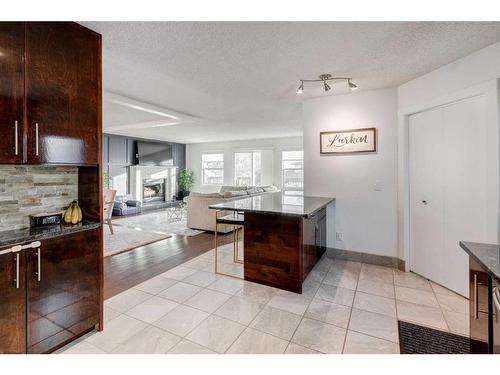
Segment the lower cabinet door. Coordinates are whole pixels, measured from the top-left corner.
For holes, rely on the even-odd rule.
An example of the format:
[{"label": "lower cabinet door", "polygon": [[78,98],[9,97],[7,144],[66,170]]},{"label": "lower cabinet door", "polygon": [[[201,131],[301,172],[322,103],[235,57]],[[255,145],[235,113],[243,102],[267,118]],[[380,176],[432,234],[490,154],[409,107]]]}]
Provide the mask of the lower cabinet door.
[{"label": "lower cabinet door", "polygon": [[27,322],[27,353],[45,353],[53,351],[66,342],[78,335],[94,327],[99,321],[99,229],[95,229],[55,238],[42,242],[40,249],[31,249],[27,254],[27,307],[28,311]]},{"label": "lower cabinet door", "polygon": [[26,349],[26,330],[25,322],[26,318],[25,297],[25,263],[24,252],[10,253],[0,255],[0,354],[10,354],[25,353]]}]

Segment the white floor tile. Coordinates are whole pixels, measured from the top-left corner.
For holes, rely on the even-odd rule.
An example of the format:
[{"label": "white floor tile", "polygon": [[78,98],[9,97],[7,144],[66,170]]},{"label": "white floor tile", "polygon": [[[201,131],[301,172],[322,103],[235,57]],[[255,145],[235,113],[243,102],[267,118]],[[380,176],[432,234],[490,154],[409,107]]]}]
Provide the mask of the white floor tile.
[{"label": "white floor tile", "polygon": [[159,293],[177,283],[177,280],[169,279],[161,276],[157,276],[144,282],[140,284],[135,286],[134,288],[147,293],[155,295]]},{"label": "white floor tile", "polygon": [[418,305],[407,302],[401,301],[397,301],[397,311],[398,319],[426,326],[443,330],[449,330],[443,316],[441,309]]},{"label": "white floor tile", "polygon": [[121,344],[111,352],[114,354],[165,354],[176,344],[181,341],[181,338],[177,336],[152,326],[149,326]]},{"label": "white floor tile", "polygon": [[469,314],[470,307],[469,300],[457,294],[443,295],[445,294],[436,294],[437,300],[443,311],[451,311],[464,314]]},{"label": "white floor tile", "polygon": [[393,299],[377,296],[361,292],[356,292],[353,307],[363,310],[386,315],[393,317],[396,317],[396,311],[395,300]]},{"label": "white floor tile", "polygon": [[289,342],[251,328],[247,328],[232,345],[227,352],[231,354],[283,354]]},{"label": "white floor tile", "polygon": [[395,288],[393,284],[382,283],[369,280],[370,279],[360,279],[357,286],[357,291],[389,298],[395,298],[395,294],[394,290]]},{"label": "white floor tile", "polygon": [[311,300],[308,296],[306,296],[290,292],[283,291],[279,291],[275,296],[271,298],[267,305],[270,307],[276,308],[290,312],[299,315],[303,315],[307,308]]},{"label": "white floor tile", "polygon": [[355,292],[349,289],[322,284],[317,292],[316,297],[324,300],[338,304],[344,305],[349,307],[352,306],[353,301]]},{"label": "white floor tile", "polygon": [[213,283],[206,288],[224,293],[234,295],[243,288],[245,282],[243,280],[229,277],[222,277]]},{"label": "white floor tile", "polygon": [[119,312],[124,313],[132,308],[148,299],[152,298],[153,295],[132,288],[125,291],[105,301],[105,306]]},{"label": "white floor tile", "polygon": [[107,354],[105,351],[85,341],[83,341],[69,347],[65,350],[60,353],[61,354],[87,354],[85,355],[92,354]]},{"label": "white floor tile", "polygon": [[179,336],[184,337],[205,319],[209,316],[209,314],[200,310],[183,305],[180,305],[152,324],[158,327]]},{"label": "white floor tile", "polygon": [[107,323],[113,319],[121,315],[121,313],[108,307],[104,307],[104,323]]},{"label": "white floor tile", "polygon": [[87,338],[86,341],[102,349],[107,352],[110,352],[118,346],[133,336],[140,331],[147,327],[147,324],[141,321],[125,315],[121,315],[110,321],[105,327],[104,331],[95,333]]},{"label": "white floor tile", "polygon": [[356,309],[352,310],[349,326],[349,330],[355,331],[379,338],[397,343],[399,342],[399,337],[397,319],[389,316]]},{"label": "white floor tile", "polygon": [[346,330],[336,326],[310,319],[303,318],[291,341],[295,343],[323,353],[331,354],[342,353]]},{"label": "white floor tile", "polygon": [[236,296],[241,297],[252,302],[260,303],[261,304],[265,304],[277,293],[277,289],[258,284],[250,282],[245,282],[243,287],[240,291],[235,294]]},{"label": "white floor tile", "polygon": [[215,311],[215,315],[237,322],[244,325],[248,325],[264,307],[264,305],[246,300],[242,298],[238,297],[232,297],[219,308]]},{"label": "white floor tile", "polygon": [[169,354],[215,354],[217,353],[207,348],[200,345],[184,339],[175,346],[169,351]]},{"label": "white floor tile", "polygon": [[290,342],[286,350],[285,349],[285,354],[324,354],[319,352],[291,342]]},{"label": "white floor tile", "polygon": [[198,271],[194,269],[181,266],[178,266],[160,275],[161,276],[170,279],[172,279],[180,281],[191,275],[192,275]]},{"label": "white floor tile", "polygon": [[450,331],[457,334],[469,337],[470,333],[470,314],[465,314],[459,313],[452,311],[443,310],[444,317]]},{"label": "white floor tile", "polygon": [[149,299],[134,307],[126,313],[127,315],[151,324],[152,323],[159,319],[177,306],[178,306],[178,303],[162,298],[158,297],[154,297]]},{"label": "white floor tile", "polygon": [[231,296],[227,294],[207,289],[203,289],[198,293],[193,296],[184,303],[185,305],[190,306],[209,313],[212,313],[224,304]]},{"label": "white floor tile", "polygon": [[395,354],[399,353],[399,345],[395,343],[359,333],[351,331],[348,331],[346,339],[343,353],[348,354]]},{"label": "white floor tile", "polygon": [[224,353],[238,337],[245,328],[245,326],[223,318],[211,315],[193,330],[186,338],[189,340],[206,347],[219,353]]},{"label": "white floor tile", "polygon": [[220,277],[213,273],[202,271],[197,271],[197,272],[183,279],[184,282],[195,285],[201,287],[206,287],[216,281]]},{"label": "white floor tile", "polygon": [[259,330],[273,335],[289,341],[301,320],[300,316],[289,312],[277,309],[266,307],[259,314],[250,325],[252,327]]},{"label": "white floor tile", "polygon": [[344,328],[347,328],[351,312],[351,308],[346,306],[337,304],[319,299],[313,299],[307,310],[304,315],[305,317],[322,321],[331,324]]},{"label": "white floor tile", "polygon": [[396,299],[399,300],[413,303],[427,306],[432,307],[439,308],[438,302],[436,299],[435,294],[431,291],[426,291],[422,290],[398,286],[396,284],[395,289],[396,295]]},{"label": "white floor tile", "polygon": [[394,270],[394,284],[399,286],[411,288],[418,289],[431,292],[432,289],[428,280],[416,274],[411,272],[407,272],[396,270]]},{"label": "white floor tile", "polygon": [[178,283],[163,291],[157,296],[164,298],[180,303],[184,302],[188,299],[202,290],[203,289],[195,285],[179,282]]}]

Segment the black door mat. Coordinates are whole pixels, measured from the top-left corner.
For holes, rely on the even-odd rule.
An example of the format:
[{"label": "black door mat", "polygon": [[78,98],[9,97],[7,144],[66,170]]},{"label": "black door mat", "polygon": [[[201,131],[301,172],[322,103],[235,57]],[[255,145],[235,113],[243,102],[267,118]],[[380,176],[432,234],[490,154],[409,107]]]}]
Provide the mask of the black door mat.
[{"label": "black door mat", "polygon": [[454,334],[402,321],[398,321],[399,340],[400,350],[400,354],[471,354],[470,338]]}]

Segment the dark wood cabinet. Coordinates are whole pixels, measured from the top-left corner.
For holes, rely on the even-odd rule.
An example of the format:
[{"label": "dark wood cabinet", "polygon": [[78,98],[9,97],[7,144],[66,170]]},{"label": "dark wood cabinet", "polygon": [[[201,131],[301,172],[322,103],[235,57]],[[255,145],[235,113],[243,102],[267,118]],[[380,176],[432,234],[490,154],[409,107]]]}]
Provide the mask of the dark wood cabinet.
[{"label": "dark wood cabinet", "polygon": [[[0,249],[0,353],[7,354],[24,353],[26,349],[26,329],[25,276],[25,259],[23,251],[13,253],[6,248]],[[7,251],[6,253],[2,254],[3,251]]]},{"label": "dark wood cabinet", "polygon": [[23,156],[24,116],[23,117],[24,95],[24,24],[13,22],[0,22],[0,45],[1,49],[0,62],[0,163],[23,163]]},{"label": "dark wood cabinet", "polygon": [[0,60],[0,163],[61,164],[96,165],[100,163],[101,95],[101,36],[94,32],[76,23],[68,22],[16,22],[12,23],[0,23],[0,44],[4,55]]},{"label": "dark wood cabinet", "polygon": [[65,236],[58,237],[42,242],[40,249],[31,249],[27,253],[27,353],[44,353],[49,352],[75,337],[93,328],[99,323],[100,306],[99,299],[99,273],[100,255],[95,246],[99,241],[99,230],[95,229]]},{"label": "dark wood cabinet", "polygon": [[28,22],[26,26],[26,95],[27,99],[26,116],[29,129],[28,136],[28,163],[98,164],[99,160],[99,140],[101,135],[97,131],[99,122],[100,102],[101,51],[99,35],[75,23],[57,22]]}]

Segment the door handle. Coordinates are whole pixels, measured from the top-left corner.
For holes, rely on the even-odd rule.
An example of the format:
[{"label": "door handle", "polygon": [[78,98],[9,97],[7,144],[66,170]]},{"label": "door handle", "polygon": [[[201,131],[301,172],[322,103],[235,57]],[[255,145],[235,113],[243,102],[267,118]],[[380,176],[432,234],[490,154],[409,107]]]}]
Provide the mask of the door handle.
[{"label": "door handle", "polygon": [[38,282],[42,281],[41,280],[41,249],[39,248],[37,248],[37,272],[36,270],[35,275],[36,277]]},{"label": "door handle", "polygon": [[14,138],[15,136],[15,155],[17,156],[19,154],[18,141],[18,122],[16,119],[14,125],[15,125],[14,130],[15,128],[15,133]]},{"label": "door handle", "polygon": [[38,123],[35,123],[35,155],[38,156],[39,156],[39,127]]},{"label": "door handle", "polygon": [[16,269],[16,274],[15,281],[14,279],[16,289],[19,289],[20,287],[20,272],[19,253],[18,251],[15,255]]}]

